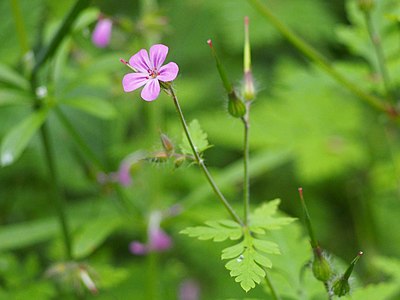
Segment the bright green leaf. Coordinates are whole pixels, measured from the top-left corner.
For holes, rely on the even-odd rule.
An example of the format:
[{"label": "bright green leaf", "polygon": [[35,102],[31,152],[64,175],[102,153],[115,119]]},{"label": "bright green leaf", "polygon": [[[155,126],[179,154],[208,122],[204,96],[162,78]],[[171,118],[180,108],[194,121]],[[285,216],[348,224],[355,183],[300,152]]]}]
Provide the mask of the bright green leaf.
[{"label": "bright green leaf", "polygon": [[265,203],[260,207],[255,210],[250,219],[251,221],[250,225],[251,231],[258,234],[263,233],[264,230],[275,230],[280,228],[293,222],[296,218],[284,217],[273,217],[274,214],[276,214],[278,207],[280,203],[280,199],[276,199]]},{"label": "bright green leaf", "polygon": [[28,144],[31,138],[44,122],[46,118],[47,114],[47,110],[42,110],[33,113],[23,121],[11,130],[3,139],[1,147],[0,164],[4,166],[12,164],[21,154]]},{"label": "bright green leaf", "polygon": [[205,226],[189,227],[181,231],[181,233],[189,235],[191,237],[196,237],[201,240],[207,240],[211,239],[217,242],[223,241],[227,239],[235,240],[239,239],[242,235],[242,230],[239,224],[229,220],[220,220],[218,221],[207,221]]},{"label": "bright green leaf", "polygon": [[99,118],[106,119],[110,119],[114,118],[117,114],[115,107],[108,102],[102,99],[98,98],[82,97],[78,97],[80,98],[76,98],[65,100],[62,103],[90,114]]},{"label": "bright green leaf", "polygon": [[[198,152],[201,153],[205,151],[207,149],[211,147],[209,143],[207,138],[207,134],[204,132],[200,126],[199,122],[195,119],[189,124],[189,131],[194,144],[197,149]],[[193,151],[192,150],[185,134],[183,134],[182,141],[180,145],[181,150],[183,154],[189,155],[193,155]]]}]

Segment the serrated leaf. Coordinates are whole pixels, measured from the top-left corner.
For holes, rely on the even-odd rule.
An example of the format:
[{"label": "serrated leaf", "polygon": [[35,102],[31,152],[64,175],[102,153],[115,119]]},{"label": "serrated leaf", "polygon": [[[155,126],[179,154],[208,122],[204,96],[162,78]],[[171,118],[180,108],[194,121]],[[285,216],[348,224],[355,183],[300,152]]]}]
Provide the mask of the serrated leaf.
[{"label": "serrated leaf", "polygon": [[280,199],[276,199],[265,203],[261,206],[255,210],[250,219],[251,220],[250,224],[250,228],[252,232],[260,234],[264,232],[264,230],[275,230],[280,228],[285,225],[292,223],[292,222],[297,219],[288,217],[273,217],[276,213],[280,203]]},{"label": "serrated leaf", "polygon": [[12,129],[4,138],[2,142],[0,156],[0,164],[3,166],[9,165],[19,158],[19,157],[28,144],[30,140],[37,130],[39,129],[46,119],[47,114],[47,110],[42,110],[33,113],[28,117]]},{"label": "serrated leaf", "polygon": [[263,252],[271,254],[280,254],[279,247],[276,243],[258,239],[253,239],[253,244],[254,248]]},{"label": "serrated leaf", "polygon": [[[194,144],[198,152],[201,153],[204,151],[212,146],[209,143],[207,138],[207,134],[203,131],[199,123],[195,118],[189,125],[189,131]],[[180,145],[179,145],[181,150],[183,154],[188,155],[193,155],[193,151],[192,150],[185,134],[183,134],[182,141]]]},{"label": "serrated leaf", "polygon": [[242,230],[239,224],[229,220],[219,220],[217,221],[208,221],[204,224],[208,225],[206,226],[189,227],[181,231],[182,234],[186,234],[192,237],[196,237],[201,240],[207,240],[211,239],[217,242],[223,241],[227,239],[235,240],[239,239],[242,235]]},{"label": "serrated leaf", "polygon": [[108,102],[104,100],[99,98],[85,97],[76,98],[65,100],[62,103],[90,114],[96,117],[103,119],[113,119],[117,114],[115,107]]},{"label": "serrated leaf", "polygon": [[243,242],[235,246],[239,246],[236,248],[231,247],[227,248],[229,253],[233,254],[232,248],[233,249],[238,252],[239,248],[243,251],[236,257],[227,262],[225,266],[230,271],[230,275],[235,278],[236,282],[240,283],[241,286],[247,293],[250,289],[255,287],[256,283],[259,284],[264,277],[265,276],[265,272],[262,268],[257,262],[256,259],[264,264],[268,264],[267,260],[260,259],[261,254],[253,247],[252,242],[252,238],[250,234],[246,234]]},{"label": "serrated leaf", "polygon": [[237,257],[244,251],[244,244],[242,243],[240,243],[233,246],[223,249],[221,257],[221,259],[229,259]]}]

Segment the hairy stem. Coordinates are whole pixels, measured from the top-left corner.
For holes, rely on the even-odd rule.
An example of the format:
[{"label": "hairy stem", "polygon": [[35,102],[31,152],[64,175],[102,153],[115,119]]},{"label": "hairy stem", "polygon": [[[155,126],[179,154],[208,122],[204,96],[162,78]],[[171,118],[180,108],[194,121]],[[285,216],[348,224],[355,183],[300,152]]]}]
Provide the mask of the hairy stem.
[{"label": "hairy stem", "polygon": [[248,222],[250,207],[250,187],[249,164],[249,144],[250,114],[250,109],[251,101],[246,102],[246,114],[242,119],[244,126],[244,140],[243,159],[244,171],[243,190],[244,212],[244,221],[247,226]]},{"label": "hairy stem", "polygon": [[177,97],[172,87],[170,85],[168,88],[168,92],[171,96],[173,100],[176,110],[178,114],[186,136],[194,155],[196,161],[205,175],[214,192],[217,196],[220,201],[224,206],[232,218],[242,226],[244,226],[242,221],[235,211],[231,206],[222,193],[216,184],[208,169],[205,165],[204,161],[201,157],[192,139],[185,119]]},{"label": "hairy stem", "polygon": [[393,113],[396,111],[393,107],[389,106],[381,99],[365,92],[333,68],[328,60],[319,52],[297,35],[278,19],[274,16],[267,6],[259,0],[248,0],[255,8],[260,13],[295,47],[308,58],[315,63],[329,75],[366,103],[380,111]]},{"label": "hairy stem", "polygon": [[51,196],[54,201],[58,218],[62,232],[65,247],[66,255],[68,260],[72,259],[72,243],[71,236],[68,225],[66,216],[65,205],[65,201],[63,198],[58,179],[58,176],[54,158],[53,151],[49,136],[49,131],[46,123],[45,122],[41,128],[41,133],[42,143],[44,148],[46,161],[49,172],[50,182],[50,188]]},{"label": "hairy stem", "polygon": [[267,271],[265,271],[266,275],[265,274],[265,279],[266,283],[270,290],[272,296],[274,300],[281,300],[281,299],[278,294],[275,287],[274,286],[269,275]]}]

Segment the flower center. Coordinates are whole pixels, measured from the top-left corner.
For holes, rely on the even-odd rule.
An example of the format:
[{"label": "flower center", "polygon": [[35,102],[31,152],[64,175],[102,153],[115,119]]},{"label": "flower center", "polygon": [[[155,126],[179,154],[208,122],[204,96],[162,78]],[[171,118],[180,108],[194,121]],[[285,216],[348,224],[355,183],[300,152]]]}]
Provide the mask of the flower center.
[{"label": "flower center", "polygon": [[154,79],[155,78],[160,74],[158,73],[156,68],[152,69],[154,70],[149,69],[148,71],[149,75],[149,79],[150,77]]}]

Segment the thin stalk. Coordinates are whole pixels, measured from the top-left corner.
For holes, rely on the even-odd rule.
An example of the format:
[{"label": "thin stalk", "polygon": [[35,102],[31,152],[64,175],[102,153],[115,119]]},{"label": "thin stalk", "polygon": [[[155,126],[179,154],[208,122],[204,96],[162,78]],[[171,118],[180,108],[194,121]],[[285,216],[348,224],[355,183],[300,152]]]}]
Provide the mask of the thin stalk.
[{"label": "thin stalk", "polygon": [[373,45],[375,52],[377,58],[379,71],[383,80],[383,84],[388,98],[393,102],[393,98],[391,94],[390,83],[390,79],[388,71],[386,65],[385,58],[380,38],[379,33],[375,30],[370,11],[365,11],[364,14],[370,39]]},{"label": "thin stalk", "polygon": [[247,226],[249,219],[248,221],[249,216],[250,206],[250,187],[249,164],[249,139],[250,119],[249,121],[250,113],[250,108],[251,102],[246,102],[246,114],[242,119],[244,127],[244,138],[243,161],[244,171],[243,190],[244,212],[244,221]]},{"label": "thin stalk", "polygon": [[28,41],[25,27],[24,20],[21,13],[20,5],[18,0],[10,0],[11,4],[12,12],[16,27],[17,34],[21,50],[23,55],[27,53],[29,49]]},{"label": "thin stalk", "polygon": [[46,123],[45,122],[41,128],[41,136],[50,177],[50,188],[51,196],[54,200],[55,205],[58,218],[62,232],[65,248],[67,260],[72,260],[72,241],[71,236],[68,225],[66,215],[65,204],[60,187],[52,148],[49,136],[49,131]]},{"label": "thin stalk", "polygon": [[205,175],[210,185],[220,201],[224,206],[227,210],[231,217],[242,226],[244,226],[242,221],[235,211],[228,202],[222,193],[219,189],[210,173],[205,165],[205,164],[192,140],[189,130],[181,108],[177,97],[172,87],[170,85],[168,88],[168,92],[171,96],[173,100],[176,110],[178,114],[186,136],[194,155],[196,161]]},{"label": "thin stalk", "polygon": [[266,275],[265,274],[265,279],[266,283],[269,288],[271,292],[271,294],[274,300],[279,300],[281,299],[278,294],[275,287],[274,286],[269,275],[267,271],[265,271]]},{"label": "thin stalk", "polygon": [[308,58],[319,66],[329,75],[362,100],[370,105],[379,111],[396,113],[394,108],[388,105],[381,99],[365,92],[334,69],[326,58],[314,48],[297,35],[290,29],[272,14],[268,7],[259,0],[248,0],[255,8],[259,12],[286,38],[289,42]]}]

